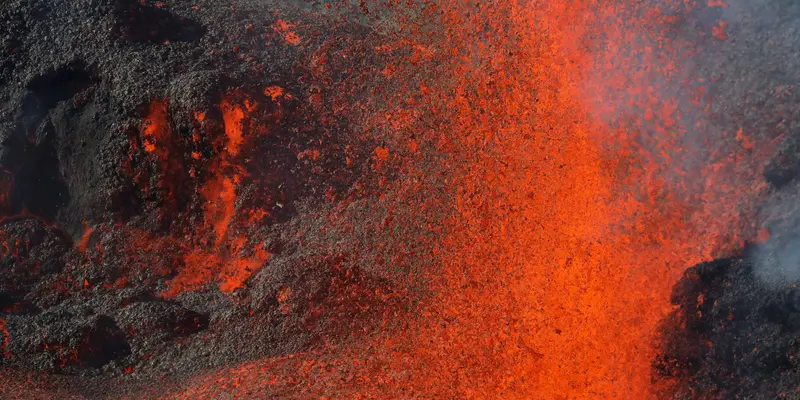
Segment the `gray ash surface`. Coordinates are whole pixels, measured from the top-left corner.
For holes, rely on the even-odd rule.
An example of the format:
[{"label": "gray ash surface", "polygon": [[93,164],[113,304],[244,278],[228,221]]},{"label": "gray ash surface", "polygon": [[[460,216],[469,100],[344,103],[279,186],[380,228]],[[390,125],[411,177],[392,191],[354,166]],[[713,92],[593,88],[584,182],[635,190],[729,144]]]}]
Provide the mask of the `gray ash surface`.
[{"label": "gray ash surface", "polygon": [[[345,249],[299,250],[298,232],[306,230],[305,222],[295,220],[299,209],[322,210],[328,201],[365,196],[377,182],[365,175],[376,143],[355,133],[346,116],[336,113],[338,97],[353,96],[377,63],[358,49],[368,43],[370,34],[362,25],[314,14],[283,2],[156,1],[120,0],[62,1],[5,1],[0,7],[0,143],[0,209],[3,217],[0,223],[0,367],[9,378],[19,373],[95,377],[94,383],[63,384],[62,389],[96,397],[115,396],[102,388],[103,377],[177,377],[243,360],[301,350],[369,327],[372,314],[399,305],[373,300],[374,294],[393,290],[386,280],[361,271]],[[202,278],[166,295],[168,283],[186,269],[191,254],[208,263],[211,271],[191,270]],[[216,267],[247,259],[246,276],[236,277],[238,285],[221,294]],[[232,223],[224,235],[214,223],[232,211],[250,210],[257,224]],[[237,197],[229,203],[207,194],[235,180]],[[237,122],[265,134],[249,135],[238,145],[228,132]],[[320,57],[339,68],[331,73],[309,61]],[[14,384],[3,381],[0,396],[16,396]],[[283,21],[303,22],[290,34],[303,36],[300,44],[287,34],[295,26]],[[270,254],[270,272],[263,272],[264,257],[255,254]],[[151,124],[155,137],[142,137]],[[372,302],[369,312],[355,306]],[[242,280],[259,282],[243,288]],[[37,378],[26,378],[35,387]]]}]

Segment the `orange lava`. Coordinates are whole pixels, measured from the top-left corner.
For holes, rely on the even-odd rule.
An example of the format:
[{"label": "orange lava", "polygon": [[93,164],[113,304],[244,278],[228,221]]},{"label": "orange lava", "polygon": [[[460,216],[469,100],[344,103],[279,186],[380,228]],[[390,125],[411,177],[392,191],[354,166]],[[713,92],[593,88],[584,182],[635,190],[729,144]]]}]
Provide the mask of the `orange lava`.
[{"label": "orange lava", "polygon": [[253,255],[249,257],[239,256],[239,252],[244,251],[245,249],[254,247],[244,238],[239,236],[232,244],[233,253],[237,256],[227,262],[220,273],[222,282],[219,288],[224,293],[228,293],[243,287],[248,278],[268,260],[270,254],[266,251],[260,248],[256,248]]},{"label": "orange lava", "polygon": [[294,25],[282,20],[277,20],[274,25],[276,31],[280,33],[284,40],[289,44],[293,45],[297,45],[301,43],[301,39],[300,36],[291,30],[294,26]]},{"label": "orange lava", "polygon": [[235,213],[235,202],[236,198],[234,182],[231,178],[224,177],[213,180],[208,183],[201,189],[201,193],[206,200],[206,211],[205,215],[210,221],[213,227],[213,230],[219,242],[224,239],[229,225]]},{"label": "orange lava", "polygon": [[[685,268],[733,249],[739,242],[730,240],[729,232],[739,232],[740,211],[746,212],[754,194],[763,193],[759,162],[765,155],[746,152],[752,148],[740,133],[741,148],[728,141],[707,169],[677,161],[694,156],[682,144],[694,133],[683,116],[694,110],[678,109],[674,95],[664,90],[652,90],[652,77],[639,77],[638,59],[654,51],[636,31],[649,32],[649,20],[619,21],[626,11],[649,17],[658,11],[601,4],[595,1],[555,1],[532,6],[510,5],[502,12],[487,6],[459,21],[461,26],[489,25],[488,46],[478,51],[487,61],[486,67],[463,63],[455,75],[467,77],[456,85],[470,90],[456,96],[451,107],[457,111],[458,134],[470,167],[455,179],[457,218],[449,221],[441,260],[445,270],[428,318],[440,318],[448,324],[425,324],[418,337],[430,364],[430,388],[456,384],[457,397],[522,398],[595,398],[644,399],[662,395],[669,383],[659,381],[650,368],[659,346],[657,339],[659,322],[671,311],[670,291]],[[613,85],[623,81],[628,100],[611,106],[641,109],[648,124],[608,124],[590,99],[599,84],[608,96],[617,94]],[[679,93],[694,89],[683,85],[674,69],[683,53],[679,45],[659,36],[660,53],[674,60],[648,66]],[[756,185],[744,195],[724,184],[742,181]],[[590,46],[592,36],[607,35],[605,53]],[[713,183],[695,189],[697,177]]]},{"label": "orange lava", "polygon": [[161,158],[167,158],[169,155],[167,148],[163,145],[170,139],[170,130],[168,122],[167,101],[155,100],[151,103],[148,115],[144,121],[142,129],[142,138],[145,150],[150,153],[156,153]]},{"label": "orange lava", "polygon": [[[216,153],[205,166],[207,179],[198,191],[203,201],[203,215],[205,223],[194,232],[193,239],[180,260],[181,265],[176,276],[170,281],[167,290],[161,294],[168,298],[177,296],[181,292],[199,289],[212,282],[219,282],[219,290],[228,293],[243,287],[245,281],[268,260],[270,254],[238,234],[230,235],[231,225],[239,219],[248,220],[259,213],[254,210],[237,210],[237,188],[246,172],[241,162],[243,148],[252,137],[251,130],[258,131],[258,127],[254,127],[245,121],[257,110],[257,104],[248,98],[234,100],[232,94],[220,102],[219,106],[222,116],[224,136],[215,139]],[[204,112],[194,112],[195,120],[201,123],[207,119]],[[193,160],[202,160],[201,154],[193,151],[192,156]],[[213,241],[205,240],[213,236]]]},{"label": "orange lava", "polygon": [[[431,199],[446,199],[453,214],[441,220],[437,237],[424,244],[441,267],[424,276],[429,293],[412,312],[387,323],[386,330],[345,345],[248,363],[197,377],[168,398],[206,398],[253,393],[291,398],[382,398],[645,399],[670,397],[670,383],[654,373],[652,364],[659,350],[659,324],[672,310],[670,290],[685,269],[695,263],[729,253],[758,234],[747,218],[766,188],[760,174],[771,145],[758,146],[742,129],[732,135],[716,131],[704,116],[709,103],[695,77],[684,75],[679,66],[694,49],[663,32],[679,17],[665,15],[645,2],[603,2],[594,0],[516,1],[486,4],[452,0],[421,10],[440,26],[437,35],[414,34],[419,25],[409,27],[411,47],[427,49],[448,72],[407,91],[424,96],[418,107],[433,115],[438,129],[415,126],[415,113],[406,113],[409,101],[391,104],[375,115],[387,116],[386,126],[397,136],[413,132],[412,141],[396,139],[373,151],[377,168],[412,143],[414,152],[434,149],[451,160],[438,166],[446,177],[444,188],[416,186],[423,199],[402,209],[411,214]],[[726,39],[724,20],[707,34]],[[410,237],[398,239],[412,242],[426,239]],[[416,170],[406,169],[410,182]]]},{"label": "orange lava", "polygon": [[84,224],[84,232],[80,240],[77,244],[77,248],[80,253],[85,253],[90,239],[93,231],[93,228],[89,226],[85,221]]},{"label": "orange lava", "polygon": [[225,130],[228,140],[226,148],[228,153],[232,156],[236,156],[243,142],[242,123],[245,117],[245,114],[241,106],[234,104],[227,100],[225,100],[221,103],[220,107],[223,113],[223,117],[225,126]]},{"label": "orange lava", "polygon": [[9,333],[5,325],[5,320],[0,318],[0,335],[2,335],[2,342],[0,342],[0,355],[5,356],[8,354],[6,349],[8,345],[9,341]]},{"label": "orange lava", "polygon": [[728,36],[727,32],[726,32],[728,24],[728,22],[726,21],[720,21],[719,23],[712,28],[712,33],[714,37],[720,40],[727,40]]},{"label": "orange lava", "polygon": [[265,87],[264,93],[265,95],[270,97],[273,101],[275,101],[279,98],[285,94],[285,90],[279,86],[270,86],[266,88]]}]

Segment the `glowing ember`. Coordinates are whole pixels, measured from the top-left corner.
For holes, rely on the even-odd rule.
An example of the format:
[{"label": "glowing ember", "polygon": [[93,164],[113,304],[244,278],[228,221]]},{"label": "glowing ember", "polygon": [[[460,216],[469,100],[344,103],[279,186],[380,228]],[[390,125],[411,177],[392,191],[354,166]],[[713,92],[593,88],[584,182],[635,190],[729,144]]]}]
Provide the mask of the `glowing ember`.
[{"label": "glowing ember", "polygon": [[232,156],[236,156],[243,141],[242,123],[245,117],[244,111],[241,106],[232,104],[225,99],[220,106],[222,111],[225,125],[225,130],[228,140],[226,147],[227,152]]},{"label": "glowing ember", "polygon": [[275,23],[275,30],[280,33],[284,40],[288,43],[292,45],[296,45],[300,44],[301,40],[300,36],[293,32],[294,25],[282,20],[277,20]]},{"label": "glowing ember", "polygon": [[264,90],[264,94],[269,97],[274,101],[275,101],[279,98],[285,94],[285,93],[284,89],[278,86],[269,86]]},{"label": "glowing ember", "polygon": [[170,139],[170,130],[168,122],[167,105],[166,101],[155,100],[151,103],[149,113],[143,124],[142,131],[142,137],[145,150],[150,153],[157,153],[158,157],[165,159],[169,157],[168,149],[164,146]]},{"label": "glowing ember", "polygon": [[80,240],[77,244],[77,248],[81,253],[85,253],[93,230],[85,221],[84,224],[84,232]]},{"label": "glowing ember", "polygon": [[236,198],[234,182],[231,178],[223,178],[220,180],[215,180],[208,183],[201,191],[207,202],[206,217],[211,221],[216,237],[220,242],[224,239],[229,225],[233,217],[235,210],[235,202]]},{"label": "glowing ember", "polygon": [[0,334],[3,338],[1,343],[0,341],[0,356],[7,356],[7,351],[6,349],[8,345],[9,341],[9,333],[5,326],[6,321],[4,319],[0,319]]},{"label": "glowing ember", "polygon": [[[204,200],[204,216],[206,223],[204,229],[199,231],[195,239],[201,241],[209,232],[216,238],[214,246],[200,245],[188,250],[182,261],[183,265],[178,274],[169,284],[169,289],[162,294],[166,297],[174,297],[183,291],[198,289],[215,280],[220,282],[220,291],[227,293],[243,287],[244,282],[269,259],[269,254],[262,249],[248,245],[248,241],[243,237],[229,237],[228,233],[231,225],[237,217],[237,186],[241,180],[244,169],[237,164],[242,147],[248,139],[244,129],[247,114],[256,111],[256,103],[245,97],[242,106],[226,98],[220,104],[225,134],[217,157],[211,160],[209,171],[212,175],[198,191]],[[200,122],[205,121],[205,113],[195,113],[194,118]],[[239,255],[247,249],[254,249],[252,255]],[[199,153],[193,153],[193,159],[201,159]]]}]

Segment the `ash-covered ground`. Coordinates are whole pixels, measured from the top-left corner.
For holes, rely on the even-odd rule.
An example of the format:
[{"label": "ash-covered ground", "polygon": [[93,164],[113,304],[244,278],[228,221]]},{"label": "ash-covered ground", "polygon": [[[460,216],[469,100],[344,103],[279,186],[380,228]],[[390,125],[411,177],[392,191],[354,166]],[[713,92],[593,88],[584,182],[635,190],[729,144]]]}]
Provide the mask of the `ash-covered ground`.
[{"label": "ash-covered ground", "polygon": [[[331,14],[323,4],[300,6],[278,1],[153,1],[123,0],[63,1],[6,1],[0,7],[0,98],[1,181],[0,342],[0,397],[48,397],[49,391],[64,391],[63,396],[118,397],[101,383],[107,377],[128,377],[149,389],[195,372],[251,358],[290,353],[362,333],[405,302],[387,276],[363,270],[358,260],[396,250],[376,247],[363,227],[382,224],[364,203],[392,179],[393,164],[375,128],[356,127],[348,118],[370,105],[351,103],[381,84],[381,62],[373,58],[371,30]],[[358,226],[337,227],[329,208],[345,200]],[[346,229],[354,239],[344,244],[337,229]],[[49,385],[49,376],[87,377],[66,379]]]}]

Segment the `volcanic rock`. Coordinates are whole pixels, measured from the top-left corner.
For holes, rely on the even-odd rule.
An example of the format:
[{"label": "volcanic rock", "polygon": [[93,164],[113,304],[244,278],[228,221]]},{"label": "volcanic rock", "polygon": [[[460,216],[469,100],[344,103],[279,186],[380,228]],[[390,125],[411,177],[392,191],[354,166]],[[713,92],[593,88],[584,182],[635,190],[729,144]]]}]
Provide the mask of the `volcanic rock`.
[{"label": "volcanic rock", "polygon": [[789,284],[782,288],[771,287],[758,280],[753,274],[753,262],[745,258],[729,258],[700,264],[687,270],[680,282],[675,286],[672,302],[679,307],[666,327],[664,353],[657,365],[665,375],[681,378],[680,390],[685,394],[696,393],[727,399],[762,398],[793,398],[800,376],[800,315],[797,308],[798,290]]},{"label": "volcanic rock", "polygon": [[[384,165],[385,177],[367,177],[377,143],[353,127],[342,109],[359,96],[361,74],[372,73],[370,32],[361,25],[312,19],[298,8],[282,2],[233,1],[228,7],[213,1],[98,0],[69,2],[11,0],[0,5],[0,180],[0,369],[100,377],[180,375],[254,358],[305,350],[314,344],[368,330],[373,316],[396,307],[389,283],[366,272],[359,263],[303,254],[298,239],[315,217],[298,222],[301,208],[312,214],[343,198],[353,201],[391,182],[392,164]],[[304,29],[330,31],[330,37],[285,31],[302,19]]]},{"label": "volcanic rock", "polygon": [[124,335],[111,317],[95,314],[90,308],[74,311],[61,307],[54,307],[31,319],[11,316],[6,323],[9,334],[9,341],[6,351],[14,356],[11,362],[46,371],[62,373],[78,373],[82,371],[99,369],[110,362],[121,359],[129,355],[131,351]]}]

